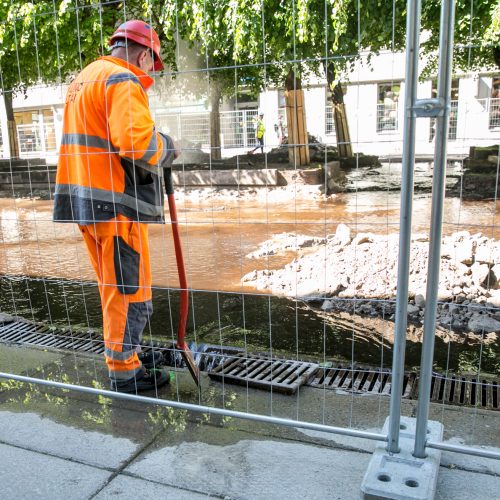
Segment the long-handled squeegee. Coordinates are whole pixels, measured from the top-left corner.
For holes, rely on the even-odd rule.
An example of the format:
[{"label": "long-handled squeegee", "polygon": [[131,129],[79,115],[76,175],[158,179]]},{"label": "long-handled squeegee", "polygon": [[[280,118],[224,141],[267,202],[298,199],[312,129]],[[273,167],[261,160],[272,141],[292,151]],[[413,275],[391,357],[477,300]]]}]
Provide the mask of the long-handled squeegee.
[{"label": "long-handled squeegee", "polygon": [[185,270],[182,248],[180,237],[174,194],[174,189],[171,172],[171,168],[164,168],[165,189],[168,201],[176,258],[180,288],[180,312],[177,339],[177,348],[180,349],[182,357],[198,387],[200,384],[200,372],[195,362],[192,354],[188,346],[185,341],[185,335],[189,306],[189,295]]}]

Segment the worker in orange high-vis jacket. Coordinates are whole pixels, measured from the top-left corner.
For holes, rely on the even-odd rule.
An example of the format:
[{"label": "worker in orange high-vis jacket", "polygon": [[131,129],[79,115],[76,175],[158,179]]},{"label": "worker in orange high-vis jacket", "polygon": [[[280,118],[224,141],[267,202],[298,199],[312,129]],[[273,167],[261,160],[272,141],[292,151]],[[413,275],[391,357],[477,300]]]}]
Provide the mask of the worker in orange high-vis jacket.
[{"label": "worker in orange high-vis jacket", "polygon": [[54,222],[76,222],[79,226],[98,280],[102,307],[105,354],[112,390],[135,393],[156,388],[169,382],[168,370],[157,367],[162,359],[159,353],[142,353],[140,349],[143,331],[152,313],[151,275],[147,223],[160,223],[164,221],[164,201],[162,187],[163,168],[169,168],[178,153],[172,140],[167,136],[157,132],[150,112],[146,92],[154,82],[147,73],[163,69],[159,38],[151,26],[142,21],[134,20],[123,23],[110,38],[111,56],[102,57],[86,67],[70,85],[65,102],[63,132],[57,169],[54,203]]}]

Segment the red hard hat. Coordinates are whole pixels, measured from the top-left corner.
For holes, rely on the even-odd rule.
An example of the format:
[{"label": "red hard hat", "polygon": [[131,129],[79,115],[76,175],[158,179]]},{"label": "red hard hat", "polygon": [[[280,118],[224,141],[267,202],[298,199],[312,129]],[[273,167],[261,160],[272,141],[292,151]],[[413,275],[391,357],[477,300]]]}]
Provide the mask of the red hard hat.
[{"label": "red hard hat", "polygon": [[158,36],[154,29],[148,24],[140,20],[130,20],[120,25],[116,30],[109,40],[108,45],[113,46],[117,39],[126,38],[151,49],[154,54],[154,71],[161,71],[164,67],[163,63],[160,56],[160,41]]}]

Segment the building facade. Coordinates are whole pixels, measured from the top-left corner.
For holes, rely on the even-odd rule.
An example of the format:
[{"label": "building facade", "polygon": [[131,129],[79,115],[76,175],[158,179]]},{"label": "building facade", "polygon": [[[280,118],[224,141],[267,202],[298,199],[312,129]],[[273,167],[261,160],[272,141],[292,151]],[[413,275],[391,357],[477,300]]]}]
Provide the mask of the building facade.
[{"label": "building facade", "polygon": [[[400,156],[402,152],[405,89],[404,76],[405,56],[401,53],[386,53],[372,58],[370,64],[360,63],[356,65],[345,88],[345,102],[353,152],[383,156]],[[486,146],[500,143],[500,72],[458,73],[452,81],[449,144],[449,154],[466,155],[471,146]],[[31,87],[25,95],[14,96],[13,104],[21,157],[44,157],[49,164],[56,163],[62,128],[62,110],[67,86]],[[263,112],[266,129],[265,142],[267,151],[279,145],[286,130],[285,95],[283,89],[266,89],[257,99],[225,100],[221,106],[221,143],[224,156],[232,156],[255,146],[255,123],[258,112]],[[185,88],[174,92],[154,92],[150,99],[158,128],[184,144],[210,151],[210,111],[205,99],[186,94]],[[318,79],[303,85],[308,133],[321,142],[335,146],[336,140],[332,108],[325,82]],[[434,148],[435,123],[433,119],[418,119],[416,133],[416,155],[432,155]],[[7,159],[10,154],[6,138],[7,124],[3,100],[0,100],[0,155]],[[418,98],[427,98],[436,95],[436,80],[430,79],[419,82]]]}]

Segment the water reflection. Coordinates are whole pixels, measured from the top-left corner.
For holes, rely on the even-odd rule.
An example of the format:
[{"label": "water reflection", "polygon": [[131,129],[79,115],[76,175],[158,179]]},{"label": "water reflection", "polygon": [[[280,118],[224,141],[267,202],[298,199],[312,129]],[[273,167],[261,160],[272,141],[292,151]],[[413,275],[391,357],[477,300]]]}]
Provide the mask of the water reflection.
[{"label": "water reflection", "polygon": [[[221,417],[204,414],[194,414],[187,411],[163,406],[146,405],[136,402],[126,402],[101,395],[96,396],[83,393],[78,394],[78,405],[75,405],[75,394],[65,389],[59,389],[13,380],[0,379],[0,399],[3,411],[24,411],[28,406],[29,412],[37,413],[56,422],[90,431],[96,431],[121,437],[125,435],[130,439],[140,442],[147,436],[157,435],[160,431],[167,431],[171,434],[184,432],[188,426],[195,427],[219,421]],[[73,384],[100,389],[109,389],[100,382],[91,378],[92,374],[81,371],[74,374],[75,367],[63,360],[38,369],[30,370],[29,376],[52,381]],[[208,387],[203,392],[202,402],[192,398],[187,398],[187,402],[198,403],[212,407],[230,409],[239,396],[232,390],[226,389],[224,394],[213,387]],[[163,393],[160,398],[175,399],[175,383],[168,393]],[[177,393],[177,397],[185,400],[184,395]],[[223,421],[230,421],[231,417],[223,417]]]},{"label": "water reflection", "polygon": [[[353,361],[374,366],[391,367],[394,323],[387,319],[353,315],[342,313],[328,314],[312,309],[305,304],[271,296],[214,292],[192,292],[188,331],[188,339],[203,343],[244,348],[251,352],[267,353],[281,357],[326,361],[335,360],[349,363]],[[98,292],[96,284],[89,282],[74,283],[63,281],[40,280],[19,277],[0,279],[0,311],[8,313],[15,313],[37,321],[47,322],[47,317],[56,326],[70,326],[74,329],[100,329],[102,325]],[[499,368],[495,354],[498,350],[498,342],[481,345],[481,337],[453,335],[441,328],[436,338],[435,369],[476,371],[481,361],[481,371],[496,373]],[[154,314],[145,331],[145,340],[160,340],[169,341],[175,339],[179,306],[179,294],[174,290],[155,288],[153,292]],[[419,365],[420,359],[422,328],[411,324],[408,329],[406,365],[409,370]]]}]

